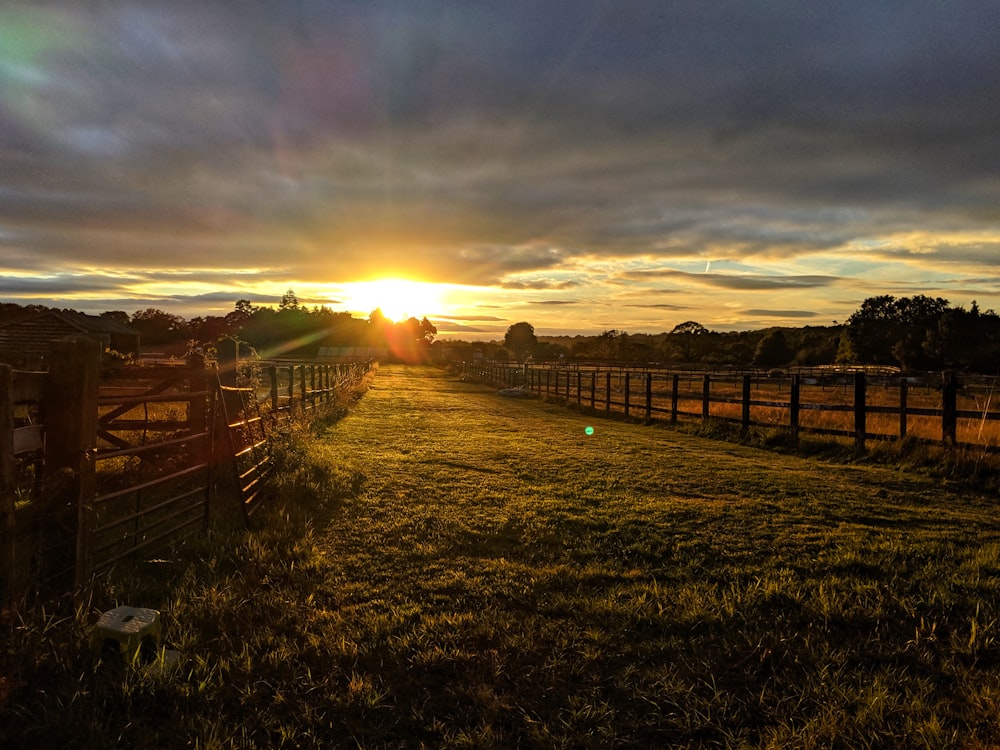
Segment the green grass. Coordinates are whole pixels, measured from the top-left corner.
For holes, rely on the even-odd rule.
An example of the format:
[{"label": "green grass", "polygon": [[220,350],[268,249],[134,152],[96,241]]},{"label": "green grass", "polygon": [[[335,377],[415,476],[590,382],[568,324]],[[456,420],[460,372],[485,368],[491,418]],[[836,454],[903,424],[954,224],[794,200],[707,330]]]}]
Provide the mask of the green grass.
[{"label": "green grass", "polygon": [[[603,420],[534,400],[511,399],[429,369],[384,367],[349,414],[317,436],[294,435],[284,447],[278,505],[249,533],[215,534],[175,560],[141,566],[96,589],[89,604],[62,618],[33,609],[3,618],[7,646],[0,661],[0,736],[13,746],[304,747],[844,747],[991,747],[1000,742],[1000,529],[995,498],[932,478],[871,465],[826,463],[618,420]],[[162,609],[166,637],[184,656],[174,671],[99,662],[82,644],[97,613],[119,602]]]}]

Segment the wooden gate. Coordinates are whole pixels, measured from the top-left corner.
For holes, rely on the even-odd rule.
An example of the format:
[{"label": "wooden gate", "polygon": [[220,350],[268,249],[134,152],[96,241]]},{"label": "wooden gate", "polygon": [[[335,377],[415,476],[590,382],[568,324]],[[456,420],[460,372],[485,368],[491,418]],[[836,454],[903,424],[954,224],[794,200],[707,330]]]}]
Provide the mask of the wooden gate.
[{"label": "wooden gate", "polygon": [[204,362],[194,361],[182,366],[125,368],[102,379],[98,399],[95,463],[95,493],[81,530],[86,567],[92,572],[103,569],[131,555],[150,552],[177,542],[207,522],[211,496],[212,478],[214,389],[210,389]]},{"label": "wooden gate", "polygon": [[170,547],[205,523],[213,480],[213,418],[215,391],[209,388],[203,361],[170,368],[128,368],[101,373],[99,344],[85,337],[74,337],[55,344],[48,372],[20,372],[0,364],[0,599],[32,592],[62,593],[77,588],[94,574],[131,555],[150,555]]}]

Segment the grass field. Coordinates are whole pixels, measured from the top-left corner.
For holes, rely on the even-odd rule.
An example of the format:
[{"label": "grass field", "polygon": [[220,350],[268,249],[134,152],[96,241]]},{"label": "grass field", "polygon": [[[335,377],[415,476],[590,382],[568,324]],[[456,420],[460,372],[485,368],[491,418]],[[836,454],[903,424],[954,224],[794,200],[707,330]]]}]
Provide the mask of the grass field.
[{"label": "grass field", "polygon": [[[593,418],[540,401],[508,398],[430,369],[384,367],[349,415],[313,439],[298,434],[285,445],[279,490],[285,501],[251,534],[218,532],[182,558],[146,564],[101,587],[74,616],[45,616],[37,609],[3,616],[5,648],[0,666],[0,740],[11,746],[567,748],[596,747],[986,748],[1000,745],[1000,527],[995,498],[934,479],[869,465],[836,464],[785,456],[666,429]],[[162,610],[166,640],[183,655],[174,669],[99,662],[83,645],[97,613],[121,602]]]}]

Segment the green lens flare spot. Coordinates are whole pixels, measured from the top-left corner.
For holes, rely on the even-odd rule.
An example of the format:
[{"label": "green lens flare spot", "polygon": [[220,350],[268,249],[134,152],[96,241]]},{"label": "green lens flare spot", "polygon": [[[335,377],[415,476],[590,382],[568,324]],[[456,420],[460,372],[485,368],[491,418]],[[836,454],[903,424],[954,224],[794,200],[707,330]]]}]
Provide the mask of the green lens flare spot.
[{"label": "green lens flare spot", "polygon": [[584,431],[586,435],[590,436],[594,434],[594,428],[591,426],[587,426]]}]

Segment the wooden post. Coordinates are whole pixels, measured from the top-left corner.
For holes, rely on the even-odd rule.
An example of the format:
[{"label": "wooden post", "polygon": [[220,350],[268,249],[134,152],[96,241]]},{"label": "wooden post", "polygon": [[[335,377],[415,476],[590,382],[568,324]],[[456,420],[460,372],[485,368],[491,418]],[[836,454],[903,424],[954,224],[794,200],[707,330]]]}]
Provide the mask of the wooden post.
[{"label": "wooden post", "polygon": [[670,420],[672,424],[676,424],[678,417],[679,384],[679,374],[676,373],[672,375],[671,396],[671,407]]},{"label": "wooden post", "polygon": [[744,434],[749,432],[751,411],[750,407],[751,395],[751,376],[745,373],[742,378],[742,411],[741,428]]},{"label": "wooden post", "polygon": [[[202,456],[206,463],[211,464],[212,460],[210,442],[208,438],[209,424],[208,416],[210,397],[200,396],[189,401],[188,428],[192,435],[205,435],[205,438],[201,444]],[[188,358],[187,363],[189,369],[188,382],[188,388],[190,393],[206,393],[209,389],[205,359],[201,355],[195,354]]]},{"label": "wooden post", "polygon": [[901,376],[899,383],[899,440],[905,438],[907,431],[907,411],[908,389],[908,381],[905,376]]},{"label": "wooden post", "polygon": [[703,377],[703,389],[702,412],[703,421],[707,421],[710,416],[710,375],[706,372]]},{"label": "wooden post", "polygon": [[648,372],[645,375],[645,418],[647,422],[652,420],[652,373]]},{"label": "wooden post", "polygon": [[[199,354],[191,354],[186,361],[188,372],[188,392],[204,392],[208,387],[206,363],[204,357]],[[188,419],[189,430],[193,433],[204,432],[207,425],[208,399],[202,396],[197,402],[193,400],[189,402]]]},{"label": "wooden post", "polygon": [[591,373],[590,398],[590,408],[593,409],[595,408],[596,398],[596,377],[597,373],[594,369]]},{"label": "wooden post", "polygon": [[957,401],[958,381],[956,371],[950,370],[942,373],[942,443],[948,446],[956,445],[957,425]]},{"label": "wooden post", "polygon": [[267,368],[269,380],[270,398],[272,415],[276,415],[279,407],[278,384],[277,370],[276,366],[272,365]]},{"label": "wooden post", "polygon": [[624,375],[624,411],[625,417],[629,415],[630,408],[631,372],[626,371]]},{"label": "wooden post", "polygon": [[864,372],[856,372],[854,380],[854,427],[856,451],[859,455],[865,452],[866,428],[866,378]]},{"label": "wooden post", "polygon": [[567,369],[566,373],[565,398],[567,405],[570,399],[570,392],[571,380],[570,373]]},{"label": "wooden post", "polygon": [[307,407],[307,393],[306,368],[303,364],[298,367],[299,373],[300,400],[303,412]]},{"label": "wooden post", "polygon": [[790,425],[793,438],[797,441],[799,434],[800,397],[801,375],[797,373],[792,375],[790,394]]},{"label": "wooden post", "polygon": [[[97,431],[100,343],[87,337],[75,336],[53,342],[48,381],[45,393],[43,422],[47,426],[44,457],[46,495],[39,509],[48,517],[42,518],[52,542],[67,544],[66,536],[75,535],[75,562],[72,585],[78,588],[90,578],[90,524],[93,511],[91,504],[95,490],[95,473],[94,458]],[[64,573],[61,562],[54,562],[52,573]]]},{"label": "wooden post", "polygon": [[551,384],[551,376],[552,372],[550,368],[546,370],[546,379],[545,392],[546,396],[550,396]]},{"label": "wooden post", "polygon": [[611,384],[612,374],[610,368],[606,374],[605,401],[606,407],[606,411],[610,412],[612,407],[612,402],[611,393],[612,395]]},{"label": "wooden post", "polygon": [[577,404],[580,405],[582,404],[582,374],[578,368],[576,372],[577,377],[576,390],[577,400]]},{"label": "wooden post", "polygon": [[288,365],[288,380],[287,393],[289,401],[288,408],[290,414],[294,407],[294,390],[295,386],[294,369],[294,365]]}]

